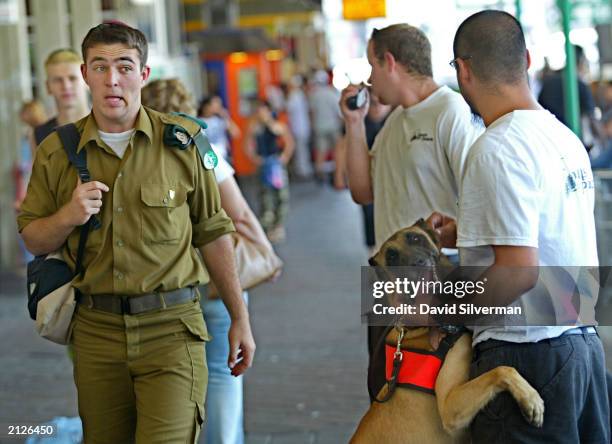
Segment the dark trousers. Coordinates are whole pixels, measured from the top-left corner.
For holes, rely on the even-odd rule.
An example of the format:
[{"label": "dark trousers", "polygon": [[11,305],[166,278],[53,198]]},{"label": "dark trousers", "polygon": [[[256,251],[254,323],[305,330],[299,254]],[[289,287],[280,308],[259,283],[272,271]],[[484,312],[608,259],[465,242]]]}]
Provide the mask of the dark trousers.
[{"label": "dark trousers", "polygon": [[538,392],[545,402],[545,414],[543,428],[536,428],[526,422],[512,396],[507,392],[500,393],[476,416],[471,425],[472,443],[566,443],[570,444],[610,443],[610,413],[604,353],[601,341],[595,333],[563,336],[534,343],[516,344],[504,341],[490,340],[476,345],[469,377],[474,378],[500,365],[513,366]]}]

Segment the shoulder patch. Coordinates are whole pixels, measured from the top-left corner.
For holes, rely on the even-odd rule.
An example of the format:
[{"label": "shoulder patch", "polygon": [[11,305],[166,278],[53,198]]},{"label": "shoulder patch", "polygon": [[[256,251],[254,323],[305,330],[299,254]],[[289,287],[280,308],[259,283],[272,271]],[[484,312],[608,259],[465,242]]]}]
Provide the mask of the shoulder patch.
[{"label": "shoulder patch", "polygon": [[174,125],[179,126],[186,130],[189,136],[193,137],[200,129],[200,125],[193,121],[184,117],[178,115],[172,114],[160,114],[160,120],[166,125]]}]

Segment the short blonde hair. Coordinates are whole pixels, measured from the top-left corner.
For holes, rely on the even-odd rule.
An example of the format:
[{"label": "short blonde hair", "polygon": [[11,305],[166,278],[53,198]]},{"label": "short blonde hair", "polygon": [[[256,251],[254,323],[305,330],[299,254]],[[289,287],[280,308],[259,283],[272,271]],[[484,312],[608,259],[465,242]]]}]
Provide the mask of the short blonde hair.
[{"label": "short blonde hair", "polygon": [[163,113],[178,112],[182,112],[186,114],[195,116],[196,112],[196,108],[195,101],[192,95],[185,86],[179,79],[173,78],[171,79],[159,79],[149,82],[142,90],[142,104],[155,110]]},{"label": "short blonde hair", "polygon": [[76,52],[69,48],[63,48],[51,52],[45,61],[45,71],[51,65],[62,63],[74,63],[79,65],[83,63],[81,56]]},{"label": "short blonde hair", "polygon": [[41,125],[47,121],[47,116],[44,107],[40,101],[35,99],[28,101],[24,102],[22,106],[20,111],[20,115],[25,122],[31,126],[34,127]]}]

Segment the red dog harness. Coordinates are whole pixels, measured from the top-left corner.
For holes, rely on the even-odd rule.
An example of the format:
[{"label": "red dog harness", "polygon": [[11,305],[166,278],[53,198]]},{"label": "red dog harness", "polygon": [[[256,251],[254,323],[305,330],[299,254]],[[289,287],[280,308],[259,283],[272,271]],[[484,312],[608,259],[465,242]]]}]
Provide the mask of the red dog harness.
[{"label": "red dog harness", "polygon": [[422,350],[413,349],[401,350],[401,358],[395,355],[396,351],[396,347],[389,345],[385,345],[386,363],[386,378],[389,383],[397,372],[394,385],[412,388],[433,394],[436,380],[443,362],[444,357],[440,357],[437,352],[430,352]]},{"label": "red dog harness", "polygon": [[447,335],[442,339],[438,348],[436,351],[429,351],[410,348],[400,350],[396,347],[386,344],[385,346],[386,364],[386,377],[388,385],[388,392],[384,400],[388,400],[397,386],[410,388],[422,391],[431,394],[435,394],[435,384],[441,367],[448,352],[464,332],[459,330],[459,332]]}]

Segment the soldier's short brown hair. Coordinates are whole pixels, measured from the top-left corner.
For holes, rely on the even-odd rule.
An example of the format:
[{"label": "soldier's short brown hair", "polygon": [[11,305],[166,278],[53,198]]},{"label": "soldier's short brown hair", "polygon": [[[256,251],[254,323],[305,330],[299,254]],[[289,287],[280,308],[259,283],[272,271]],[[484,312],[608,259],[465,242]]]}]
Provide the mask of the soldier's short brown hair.
[{"label": "soldier's short brown hair", "polygon": [[396,61],[404,67],[408,73],[420,76],[432,77],[431,48],[430,42],[424,33],[419,29],[413,26],[406,24],[395,24],[379,30],[374,28],[371,36],[371,40],[375,56],[380,62],[384,61],[384,54],[388,52],[393,55]]},{"label": "soldier's short brown hair", "polygon": [[148,54],[148,45],[145,37],[143,33],[137,29],[131,27],[124,23],[117,21],[110,21],[98,25],[90,29],[83,41],[81,48],[84,61],[87,63],[87,51],[88,49],[101,44],[122,44],[131,49],[136,49],[139,54],[141,69],[146,65]]}]

